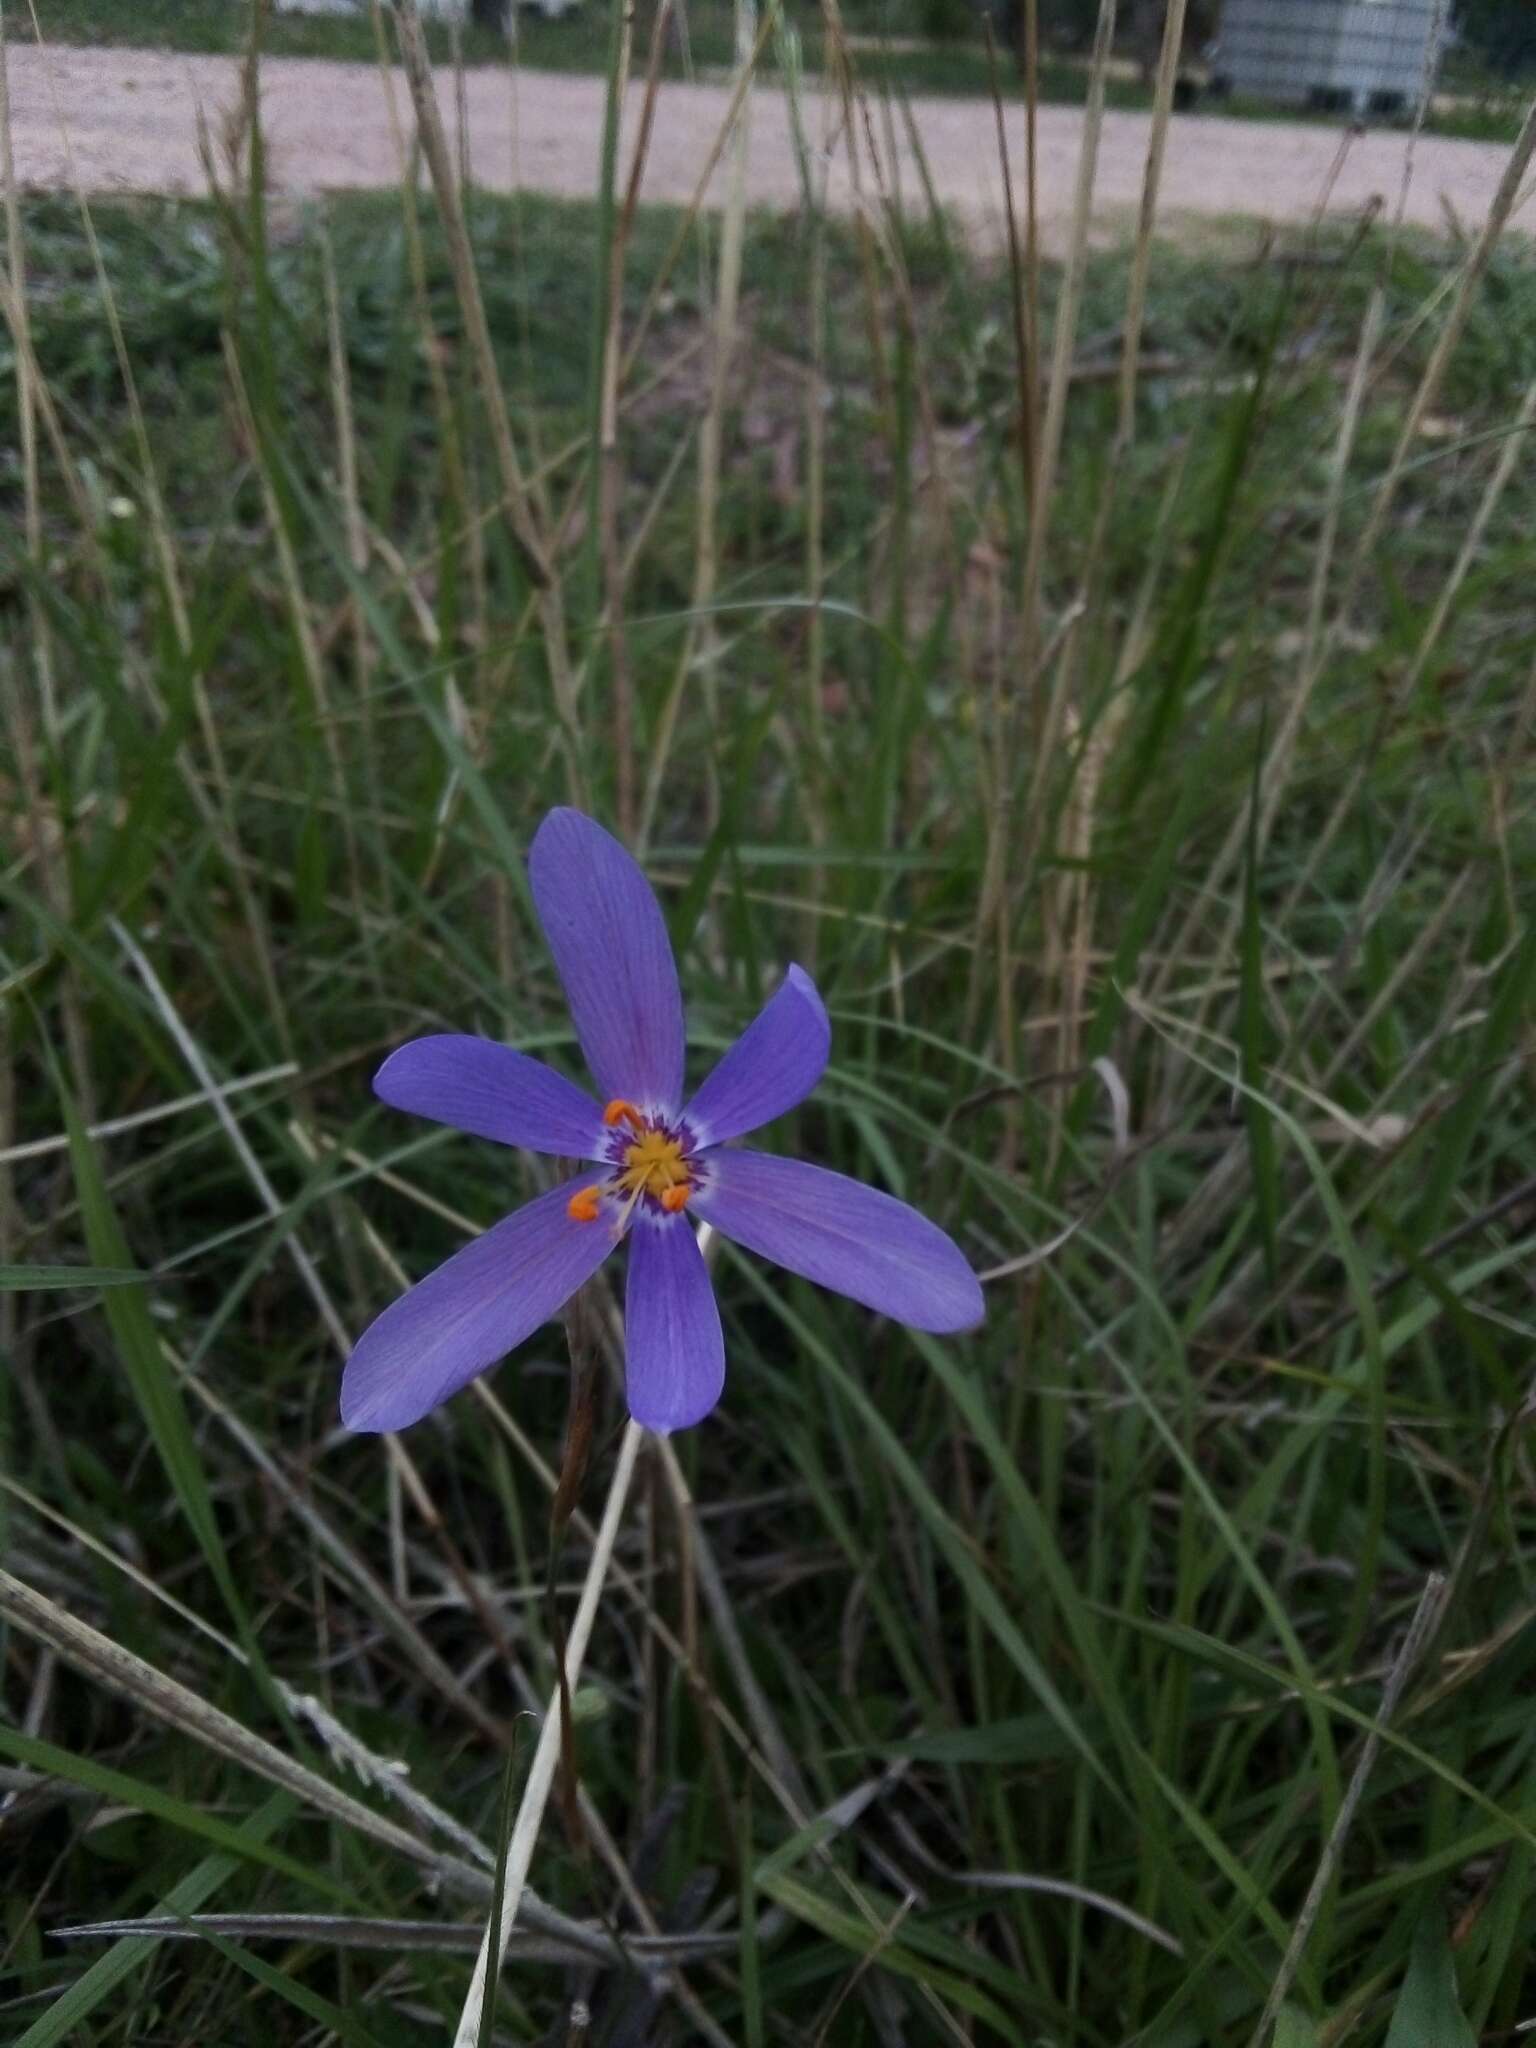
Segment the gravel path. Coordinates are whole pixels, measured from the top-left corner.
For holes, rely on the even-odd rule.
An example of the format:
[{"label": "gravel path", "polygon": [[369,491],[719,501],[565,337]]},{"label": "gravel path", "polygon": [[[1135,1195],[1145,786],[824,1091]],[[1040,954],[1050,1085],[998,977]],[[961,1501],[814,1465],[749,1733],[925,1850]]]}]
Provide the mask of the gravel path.
[{"label": "gravel path", "polygon": [[[7,49],[16,169],[24,188],[65,187],[73,174],[92,192],[196,193],[205,186],[197,149],[197,109],[216,118],[236,92],[232,60],[120,49],[11,46]],[[1256,216],[1295,223],[1309,219],[1326,192],[1330,213],[1353,214],[1379,196],[1390,213],[1398,205],[1407,147],[1402,136],[1375,132],[1343,143],[1338,128],[1196,116],[1173,120],[1161,206],[1166,219]],[[268,59],[262,73],[270,174],[275,187],[294,195],[389,185],[399,174],[382,76],[374,67],[308,59]],[[466,81],[472,168],[480,182],[506,189],[515,183],[555,195],[590,196],[598,175],[603,84],[589,75],[471,70]],[[935,189],[982,235],[1000,233],[1002,190],[992,111],[987,104],[939,98],[913,102]],[[1481,220],[1509,155],[1506,146],[1427,137],[1415,146],[1406,214],[1428,228]],[[668,84],[661,91],[644,185],[649,198],[685,202],[694,190],[730,98],[724,86]],[[1100,228],[1110,234],[1135,216],[1150,122],[1145,115],[1110,113],[1105,120],[1095,197]],[[770,207],[793,207],[800,196],[786,99],[766,86],[751,101],[750,197]],[[1040,117],[1040,201],[1045,237],[1059,246],[1072,210],[1082,119],[1079,109],[1047,107]],[[834,204],[852,205],[845,150],[838,153],[830,188]],[[902,145],[897,179],[914,204],[921,198],[915,163]],[[1022,112],[1011,109],[1010,146],[1017,182],[1022,156]],[[1515,224],[1536,233],[1536,194],[1527,191]],[[398,72],[393,89],[403,120],[409,104]],[[451,80],[438,81],[445,109],[453,108]],[[718,203],[726,184],[719,172],[709,195]],[[819,101],[806,114],[819,137]]]}]

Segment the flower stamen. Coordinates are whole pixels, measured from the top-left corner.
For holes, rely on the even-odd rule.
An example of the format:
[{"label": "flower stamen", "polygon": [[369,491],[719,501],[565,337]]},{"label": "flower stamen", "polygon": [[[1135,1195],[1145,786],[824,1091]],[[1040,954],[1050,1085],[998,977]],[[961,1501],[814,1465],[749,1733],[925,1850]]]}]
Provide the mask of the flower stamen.
[{"label": "flower stamen", "polygon": [[600,1209],[600,1189],[595,1186],[587,1186],[574,1192],[567,1203],[567,1214],[573,1220],[580,1223],[589,1223],[597,1220]]},{"label": "flower stamen", "polygon": [[644,1182],[634,1186],[627,1199],[624,1207],[613,1227],[613,1235],[616,1241],[622,1238],[627,1230],[634,1211],[645,1191]]},{"label": "flower stamen", "polygon": [[663,1129],[648,1129],[625,1149],[619,1181],[626,1190],[639,1189],[660,1197],[669,1187],[691,1182],[691,1173],[684,1159],[681,1142]]},{"label": "flower stamen", "polygon": [[611,1154],[614,1170],[607,1191],[624,1204],[613,1229],[616,1237],[623,1236],[642,1197],[668,1215],[677,1215],[685,1206],[696,1185],[688,1135],[634,1111],[633,1105],[615,1101],[604,1114],[617,1129]]}]

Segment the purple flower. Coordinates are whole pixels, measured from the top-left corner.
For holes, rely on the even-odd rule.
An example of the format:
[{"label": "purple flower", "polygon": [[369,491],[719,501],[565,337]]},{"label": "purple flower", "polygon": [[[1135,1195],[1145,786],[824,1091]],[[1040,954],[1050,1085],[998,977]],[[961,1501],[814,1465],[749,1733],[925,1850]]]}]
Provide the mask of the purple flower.
[{"label": "purple flower", "polygon": [[717,1404],[724,1382],[724,1342],[710,1278],[690,1218],[697,1217],[750,1251],[926,1332],[957,1332],[981,1321],[984,1301],[974,1272],[953,1240],[907,1205],[841,1175],[799,1160],[724,1147],[799,1103],[821,1078],[831,1042],[827,1013],[809,975],[792,965],[772,998],[684,1107],[684,1014],[674,961],[660,907],[635,862],[604,829],[565,807],[546,816],[528,856],[533,896],[569,1001],[577,1035],[606,1107],[542,1064],[503,1045],[467,1035],[436,1035],[410,1042],[386,1059],[373,1084],[386,1103],[501,1143],[586,1162],[575,1176],[502,1220],[388,1307],[360,1338],[344,1370],[340,1408],[350,1429],[397,1430],[415,1422],[551,1319],[627,1235],[630,1245],[625,1302],[628,1406],[635,1420],[663,1433],[697,1423]]}]

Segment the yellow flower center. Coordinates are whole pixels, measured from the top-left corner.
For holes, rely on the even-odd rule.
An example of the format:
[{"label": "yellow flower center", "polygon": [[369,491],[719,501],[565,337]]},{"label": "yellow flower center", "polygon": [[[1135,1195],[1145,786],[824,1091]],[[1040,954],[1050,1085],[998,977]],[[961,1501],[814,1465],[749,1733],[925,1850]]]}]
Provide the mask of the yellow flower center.
[{"label": "yellow flower center", "polygon": [[647,1130],[625,1149],[623,1168],[618,1176],[618,1185],[627,1195],[651,1194],[670,1208],[682,1204],[666,1202],[672,1190],[688,1190],[692,1178],[679,1141],[656,1130]]},{"label": "yellow flower center", "polygon": [[615,1226],[615,1236],[622,1236],[637,1203],[647,1195],[672,1216],[683,1211],[695,1189],[694,1173],[684,1156],[683,1142],[663,1128],[650,1124],[640,1110],[626,1100],[616,1099],[605,1107],[603,1121],[610,1130],[626,1124],[631,1140],[624,1148],[622,1166],[606,1184],[581,1187],[567,1199],[567,1213],[575,1222],[596,1222],[604,1194],[624,1199],[624,1206]]}]

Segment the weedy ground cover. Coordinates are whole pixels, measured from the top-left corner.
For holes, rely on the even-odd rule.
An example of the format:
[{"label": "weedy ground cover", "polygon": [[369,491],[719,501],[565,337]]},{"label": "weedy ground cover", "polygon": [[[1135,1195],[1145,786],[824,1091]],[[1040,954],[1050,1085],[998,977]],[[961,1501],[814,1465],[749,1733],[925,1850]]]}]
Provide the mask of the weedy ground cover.
[{"label": "weedy ground cover", "polygon": [[346,1437],[335,1404],[347,1344],[397,1289],[540,1186],[535,1161],[400,1119],[369,1095],[378,1059],[423,1029],[482,1030],[575,1069],[575,1047],[529,904],[522,855],[549,805],[578,800],[639,849],[666,907],[705,1055],[739,1031],[788,957],[815,973],[834,1023],[830,1078],[783,1136],[796,1151],[920,1201],[986,1276],[987,1325],[953,1344],[915,1336],[721,1249],[728,1389],[707,1426],[642,1450],[570,1716],[574,1772],[557,1786],[487,2039],[596,2041],[1432,2044],[1506,2039],[1531,2012],[1532,1902],[1531,1061],[1536,279],[1524,244],[1344,231],[1077,254],[1055,269],[979,253],[869,182],[861,227],[826,215],[813,152],[795,217],[694,219],[600,197],[592,206],[405,193],[280,211],[250,177],[253,127],[217,204],[118,206],[12,194],[6,317],[4,1064],[0,1067],[3,2031],[16,2042],[425,2042],[451,2035],[617,1452],[616,1357],[601,1295],[582,1339],[599,1388],[589,1469],[552,1520],[571,1375],[558,1329],[397,1442]]}]

